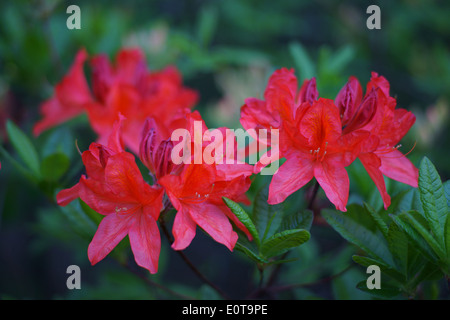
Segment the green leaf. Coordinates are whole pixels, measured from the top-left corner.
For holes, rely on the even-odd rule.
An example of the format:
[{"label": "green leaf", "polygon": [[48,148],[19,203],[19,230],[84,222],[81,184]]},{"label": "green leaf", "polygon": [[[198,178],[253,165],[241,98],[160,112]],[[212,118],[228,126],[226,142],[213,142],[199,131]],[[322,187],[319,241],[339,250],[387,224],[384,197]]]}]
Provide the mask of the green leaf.
[{"label": "green leaf", "polygon": [[197,37],[201,46],[205,47],[209,45],[215,31],[217,23],[217,12],[213,6],[203,8],[200,12],[200,16],[198,20],[197,33]]},{"label": "green leaf", "polygon": [[434,252],[427,243],[420,235],[416,229],[412,227],[409,223],[405,221],[406,217],[404,213],[397,215],[389,215],[393,220],[408,236],[416,245],[416,246],[429,261],[434,261],[438,258]]},{"label": "green leaf", "polygon": [[225,203],[236,216],[244,225],[248,230],[252,236],[252,237],[258,247],[260,243],[260,239],[258,233],[254,224],[249,216],[241,206],[235,202],[223,196],[223,200]]},{"label": "green leaf", "polygon": [[19,129],[11,120],[7,120],[6,126],[9,138],[11,143],[18,154],[22,160],[36,177],[40,177],[40,167],[39,158],[36,150],[34,146],[24,132]]},{"label": "green leaf", "polygon": [[364,207],[369,214],[370,215],[380,231],[381,231],[385,238],[387,239],[388,235],[388,227],[387,225],[381,217],[371,206],[366,203],[364,203]]},{"label": "green leaf", "polygon": [[269,262],[265,259],[261,257],[249,248],[238,241],[235,246],[235,249],[242,252],[251,259],[256,262],[259,263],[265,264]]},{"label": "green leaf", "polygon": [[402,293],[401,292],[400,288],[394,286],[383,284],[382,284],[380,289],[368,289],[366,284],[367,280],[362,280],[364,281],[359,282],[356,287],[360,290],[368,293],[378,298],[385,299],[391,299],[396,297],[400,295]]},{"label": "green leaf", "polygon": [[310,230],[313,221],[314,215],[312,211],[310,210],[303,210],[296,213],[290,215],[284,218],[282,222],[281,229],[281,230],[300,229]]},{"label": "green leaf", "polygon": [[307,230],[299,229],[295,229],[293,230],[287,230],[277,233],[268,239],[263,242],[261,247],[261,251],[264,256],[268,258],[279,255],[287,251],[292,248],[299,246],[309,240],[310,234]]},{"label": "green leaf", "polygon": [[351,46],[345,46],[341,48],[327,61],[326,66],[327,72],[336,73],[334,74],[339,74],[353,58],[355,54],[355,49]]},{"label": "green leaf", "polygon": [[445,259],[446,255],[445,251],[444,253],[444,248],[440,245],[429,231],[409,213],[404,213],[407,218],[408,221],[417,231],[425,240],[428,244],[441,259]]},{"label": "green leaf", "polygon": [[420,165],[419,172],[419,187],[420,197],[423,207],[425,216],[427,219],[433,235],[442,248],[445,244],[445,228],[448,212],[447,200],[445,196],[444,189],[439,175],[434,166],[428,158],[425,156]]},{"label": "green leaf", "polygon": [[379,260],[357,255],[353,255],[352,258],[354,262],[366,268],[372,265],[377,265],[380,269],[382,273],[384,273],[393,279],[397,280],[398,282],[403,283],[406,279],[405,275],[404,275],[396,270],[394,268],[387,265],[383,262]]},{"label": "green leaf", "polygon": [[397,268],[402,274],[407,275],[408,265],[408,239],[407,235],[403,232],[397,224],[391,223],[388,230],[387,238],[389,249],[393,256],[395,264]]},{"label": "green leaf", "polygon": [[449,180],[444,183],[443,184],[444,188],[445,196],[447,200],[447,207],[450,207],[450,180]]},{"label": "green leaf", "polygon": [[91,240],[97,229],[97,225],[87,216],[81,206],[79,201],[73,201],[66,206],[60,206],[61,211],[68,220],[71,226],[74,230],[76,232],[81,236],[86,239]]},{"label": "green leaf", "polygon": [[79,198],[80,206],[85,214],[96,224],[99,225],[102,219],[103,219],[103,215],[102,215],[98,213],[88,206],[85,202],[80,199]]},{"label": "green leaf", "polygon": [[268,194],[268,187],[263,187],[256,195],[254,201],[254,205],[252,213],[252,217],[259,234],[261,237],[261,241],[273,235],[277,231],[281,224],[283,216],[283,208],[282,204],[272,205],[267,204]]},{"label": "green leaf", "polygon": [[51,130],[48,134],[42,147],[40,153],[41,157],[44,158],[55,153],[62,153],[66,155],[70,160],[77,149],[76,148],[76,144],[71,131],[68,127],[64,126],[60,126]]},{"label": "green leaf", "polygon": [[436,266],[435,264],[430,262],[426,262],[426,263],[422,265],[421,269],[411,280],[407,285],[407,287],[413,290],[417,289],[416,288],[421,282],[431,280],[435,280],[442,279],[443,274],[442,273]]},{"label": "green leaf", "polygon": [[445,234],[446,240],[446,246],[447,260],[450,264],[450,213],[447,218],[446,227],[446,236]]},{"label": "green leaf", "polygon": [[39,183],[37,177],[33,175],[33,174],[29,169],[25,167],[20,163],[13,157],[0,145],[0,154],[12,164],[16,169],[18,171],[25,177],[30,181],[35,184]]},{"label": "green leaf", "polygon": [[299,80],[309,79],[315,76],[314,64],[310,58],[308,54],[304,48],[299,42],[294,42],[289,45],[289,50],[293,58],[298,70],[299,74]]},{"label": "green leaf", "polygon": [[51,181],[56,181],[66,173],[70,166],[70,160],[65,154],[61,153],[55,153],[44,158],[41,164],[41,173],[44,179]]},{"label": "green leaf", "polygon": [[389,265],[393,265],[393,260],[388,248],[387,242],[383,237],[378,235],[373,231],[368,229],[361,221],[359,215],[364,215],[364,210],[362,207],[360,212],[353,211],[348,209],[347,213],[340,212],[333,210],[322,210],[322,215],[325,219],[343,238],[357,246],[366,252],[374,258],[378,259]]},{"label": "green leaf", "polygon": [[295,258],[283,259],[275,260],[271,260],[264,265],[266,266],[275,265],[280,264],[292,262],[299,260],[299,257],[293,257]]}]

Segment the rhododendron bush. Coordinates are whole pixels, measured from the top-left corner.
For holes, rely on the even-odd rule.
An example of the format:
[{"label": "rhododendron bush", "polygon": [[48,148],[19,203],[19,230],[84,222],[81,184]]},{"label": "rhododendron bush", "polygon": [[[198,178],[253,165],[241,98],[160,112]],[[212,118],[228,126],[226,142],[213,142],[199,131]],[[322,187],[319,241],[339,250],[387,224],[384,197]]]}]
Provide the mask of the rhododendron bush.
[{"label": "rhododendron bush", "polygon": [[[450,270],[450,186],[421,147],[416,127],[422,115],[405,103],[389,75],[375,68],[355,75],[336,68],[332,77],[321,69],[316,72],[299,42],[289,46],[293,64],[275,61],[258,69],[242,67],[236,77],[226,80],[244,90],[229,89],[219,104],[207,105],[206,83],[190,81],[189,70],[176,60],[154,66],[148,47],[127,43],[111,53],[79,46],[71,52],[70,61],[51,86],[28,127],[12,119],[6,121],[4,146],[0,149],[2,165],[0,175],[10,172],[27,186],[18,201],[28,201],[27,191],[39,199],[36,228],[47,241],[68,243],[71,265],[82,266],[82,289],[69,292],[69,298],[128,298],[123,292],[135,292],[132,298],[171,299],[307,299],[320,296],[321,290],[328,290],[323,298],[352,299],[411,299],[448,297]],[[216,53],[208,65],[212,74],[233,64]],[[342,52],[335,56],[335,63],[352,64]],[[37,249],[40,240],[33,239]]]}]

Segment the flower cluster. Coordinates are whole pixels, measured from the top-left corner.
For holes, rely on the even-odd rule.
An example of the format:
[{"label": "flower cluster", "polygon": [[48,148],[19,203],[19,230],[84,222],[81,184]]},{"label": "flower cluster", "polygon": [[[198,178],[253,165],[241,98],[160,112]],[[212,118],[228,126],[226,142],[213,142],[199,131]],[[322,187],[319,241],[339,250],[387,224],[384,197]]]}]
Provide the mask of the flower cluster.
[{"label": "flower cluster", "polygon": [[122,134],[125,145],[135,153],[139,151],[139,137],[147,117],[155,117],[162,123],[165,130],[176,129],[176,120],[183,118],[185,113],[195,105],[198,99],[198,95],[196,91],[183,87],[181,75],[175,67],[168,67],[160,71],[152,72],[146,69],[145,57],[142,51],[138,49],[124,49],[118,52],[115,65],[111,65],[106,55],[101,54],[93,56],[90,60],[92,91],[88,84],[84,72],[84,64],[88,57],[86,50],[80,50],[77,54],[74,62],[68,73],[56,87],[54,95],[41,106],[42,119],[35,126],[33,130],[35,135],[39,135],[43,131],[66,121],[84,112],[88,114],[91,127],[98,135],[98,143],[105,144],[111,132],[114,122],[118,120],[118,113],[123,114],[126,118],[123,124]]},{"label": "flower cluster", "polygon": [[[82,159],[86,169],[87,177],[83,175],[78,183],[71,188],[60,191],[57,196],[58,204],[64,206],[77,198],[81,199],[98,213],[105,215],[88,249],[88,257],[93,265],[101,260],[128,234],[136,263],[153,273],[157,272],[158,260],[161,242],[157,222],[163,209],[175,208],[177,212],[174,220],[172,232],[175,239],[171,247],[176,250],[182,250],[189,246],[195,235],[197,225],[215,240],[233,251],[238,235],[233,229],[232,222],[250,237],[249,232],[224,203],[221,197],[226,197],[236,201],[247,201],[245,194],[250,185],[249,177],[252,173],[252,167],[247,165],[239,166],[240,170],[232,169],[228,165],[205,164],[189,164],[173,165],[170,155],[174,145],[155,126],[151,126],[152,120],[148,120],[140,145],[140,158],[149,170],[154,179],[154,185],[148,184],[143,177],[132,154],[124,150],[121,140],[120,130],[125,118],[121,116],[115,124],[107,145],[92,143],[87,151],[83,152]],[[201,120],[199,112],[185,113],[185,127],[190,128],[193,119]]]},{"label": "flower cluster", "polygon": [[[339,92],[334,100],[319,97],[315,79],[305,80],[300,90],[293,70],[283,68],[275,71],[270,78],[262,100],[248,97],[241,109],[241,123],[246,130],[271,127],[279,128],[279,157],[287,159],[273,177],[270,185],[268,203],[273,204],[281,203],[291,194],[305,185],[314,177],[323,189],[328,198],[338,210],[345,211],[349,192],[349,179],[346,169],[355,159],[359,158],[381,194],[386,209],[390,204],[390,197],[387,193],[383,175],[417,188],[418,178],[418,170],[398,149],[398,143],[415,122],[415,116],[404,109],[396,108],[396,100],[389,95],[390,86],[385,78],[373,72],[364,96],[359,80],[351,76],[347,83]],[[255,165],[255,172],[261,171],[261,165]]]},{"label": "flower cluster", "polygon": [[[396,100],[389,95],[389,84],[385,78],[373,72],[365,93],[356,78],[352,77],[333,100],[319,97],[315,79],[305,80],[300,90],[293,70],[284,69],[276,70],[269,80],[263,99],[247,98],[241,109],[241,124],[248,131],[258,132],[276,129],[278,139],[269,141],[256,133],[255,138],[271,148],[254,166],[237,161],[237,148],[229,154],[228,143],[237,141],[234,133],[226,128],[208,130],[199,112],[190,110],[198,98],[195,92],[182,86],[180,75],[175,68],[167,68],[159,72],[146,71],[143,53],[138,50],[123,50],[119,52],[116,66],[111,66],[107,58],[101,55],[92,57],[92,94],[84,76],[83,66],[88,54],[82,49],[69,72],[56,87],[54,96],[42,105],[43,118],[34,128],[35,135],[82,112],[87,112],[92,127],[100,137],[81,154],[86,172],[74,187],[60,191],[57,196],[58,204],[64,206],[79,198],[97,212],[104,216],[88,248],[88,257],[93,265],[101,260],[127,235],[137,264],[153,273],[157,272],[161,242],[158,224],[172,208],[176,211],[172,228],[174,250],[182,250],[189,246],[195,236],[197,226],[232,251],[239,237],[233,227],[239,228],[251,240],[251,233],[223,202],[223,196],[237,202],[249,203],[246,193],[251,183],[250,176],[261,171],[269,162],[283,158],[287,159],[274,175],[270,184],[268,204],[277,204],[315,178],[337,210],[346,211],[349,190],[349,179],[346,168],[358,157],[380,192],[386,208],[390,205],[390,198],[386,191],[383,175],[417,187],[418,170],[398,149],[398,143],[414,123],[414,115],[404,109],[396,109]],[[141,173],[133,155],[138,156],[148,171],[148,176]],[[175,145],[172,138],[179,129],[184,133],[181,144]],[[185,147],[195,153],[182,156],[182,163],[174,160]],[[197,161],[197,155],[209,154],[212,161]],[[227,143],[219,141],[225,135]],[[151,184],[145,180],[151,177]]]}]

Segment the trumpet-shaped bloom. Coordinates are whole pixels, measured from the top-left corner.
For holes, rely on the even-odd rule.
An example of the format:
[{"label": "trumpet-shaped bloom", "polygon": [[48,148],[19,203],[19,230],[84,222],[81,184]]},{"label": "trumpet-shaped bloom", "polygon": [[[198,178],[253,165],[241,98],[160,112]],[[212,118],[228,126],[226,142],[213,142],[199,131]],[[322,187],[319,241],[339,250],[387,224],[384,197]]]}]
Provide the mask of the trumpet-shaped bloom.
[{"label": "trumpet-shaped bloom", "polygon": [[78,183],[73,187],[59,192],[57,196],[58,204],[64,206],[79,197],[95,211],[105,216],[102,220],[88,248],[88,255],[90,262],[94,265],[105,257],[124,237],[128,235],[133,253],[137,264],[147,269],[152,273],[157,273],[161,242],[157,222],[162,206],[163,189],[149,185],[145,182],[135,162],[133,155],[124,151],[118,135],[119,123],[116,123],[107,147],[93,142],[87,151],[83,152],[82,157],[86,169],[87,177],[83,175]]},{"label": "trumpet-shaped bloom", "polygon": [[292,120],[298,107],[304,102],[312,102],[318,99],[315,77],[310,80],[305,80],[299,91],[297,91],[298,84],[293,69],[290,70],[283,68],[274,72],[269,79],[267,87],[264,93],[264,100],[253,98],[247,98],[244,105],[241,108],[241,114],[240,121],[242,125],[246,130],[255,129],[263,129],[280,128],[283,119],[288,119]]},{"label": "trumpet-shaped bloom", "polygon": [[[249,98],[245,99],[245,103],[241,108],[240,123],[248,132],[261,146],[274,147],[274,141],[278,141],[278,137],[275,139],[266,135],[261,137],[259,133],[260,128],[268,132],[274,129],[282,130],[282,124],[286,121],[293,121],[296,111],[302,103],[307,102],[312,103],[317,100],[318,96],[315,78],[304,81],[299,91],[298,88],[298,82],[293,69],[280,68],[273,73],[270,77],[264,93],[264,101],[257,98]],[[274,148],[262,155],[261,159],[254,167],[255,174],[260,172],[264,165],[279,158],[278,148]]]},{"label": "trumpet-shaped bloom", "polygon": [[76,55],[75,60],[68,73],[63,78],[61,82],[55,86],[54,95],[43,103],[40,110],[43,116],[42,120],[35,124],[33,131],[35,135],[39,135],[43,131],[60,124],[84,112],[86,104],[92,101],[93,99],[86,80],[83,69],[84,64],[88,56],[86,50],[80,50]]},{"label": "trumpet-shaped bloom", "polygon": [[97,55],[90,58],[92,90],[92,94],[87,82],[83,70],[84,62],[89,58],[85,50],[80,50],[72,67],[61,83],[56,86],[54,96],[45,102],[40,109],[44,118],[35,125],[33,132],[37,135],[49,128],[62,123],[83,112],[87,112],[91,126],[98,135],[97,143],[106,144],[114,122],[118,120],[118,113],[122,114],[127,118],[123,123],[122,134],[125,145],[135,153],[139,152],[139,138],[146,119],[152,117],[168,130],[173,129],[169,126],[176,119],[182,119],[198,100],[198,96],[196,92],[183,86],[181,76],[175,67],[168,67],[160,71],[147,71],[144,53],[137,49],[125,49],[118,52],[115,66],[111,64],[105,55]]},{"label": "trumpet-shaped bloom", "polygon": [[159,183],[162,185],[167,193],[172,204],[177,211],[172,230],[175,240],[172,246],[175,250],[181,250],[187,247],[191,242],[195,235],[197,225],[210,235],[216,241],[224,245],[232,251],[238,238],[238,234],[234,231],[230,220],[243,230],[249,233],[244,226],[224,203],[221,197],[226,197],[235,200],[241,196],[248,188],[250,184],[249,178],[243,175],[230,180],[221,180],[214,165],[200,164],[193,164],[189,165],[185,165],[183,171],[179,176],[173,175],[167,175],[160,179]]},{"label": "trumpet-shaped bloom", "polygon": [[[227,155],[224,151],[225,145],[222,141],[203,141],[202,137],[209,137],[209,132],[198,112],[187,114],[184,126],[186,137],[185,143],[189,144],[193,153],[190,157],[192,161],[188,164],[174,164],[171,155],[175,143],[170,140],[165,140],[165,135],[158,132],[158,125],[152,121],[147,122],[147,129],[144,133],[140,153],[141,159],[156,179],[156,183],[164,188],[173,206],[177,211],[172,230],[175,240],[172,246],[175,250],[182,250],[190,244],[196,233],[197,224],[215,240],[232,250],[237,240],[237,233],[233,231],[232,222],[250,237],[250,233],[225,204],[221,197],[226,197],[239,202],[248,202],[245,193],[250,186],[250,176],[253,171],[252,166],[242,163],[225,164],[226,161],[209,163],[202,161],[198,164],[194,163],[195,149],[202,155],[205,149],[212,143],[216,143],[223,152],[220,154]],[[200,141],[195,141],[195,137],[201,137]],[[225,133],[225,129],[221,128],[220,132]]]},{"label": "trumpet-shaped bloom", "polygon": [[345,132],[351,132],[358,129],[369,131],[372,135],[365,142],[358,157],[381,194],[385,208],[389,207],[391,199],[386,189],[383,175],[417,188],[418,180],[418,169],[398,150],[400,141],[415,122],[415,116],[410,112],[404,109],[396,109],[396,100],[389,96],[390,84],[385,78],[373,72],[371,79],[366,88],[366,95],[362,99],[362,89],[356,78],[351,77],[348,82],[341,90],[337,96],[335,101],[341,111],[341,117]]},{"label": "trumpet-shaped bloom", "polygon": [[341,126],[339,110],[334,104],[332,100],[320,98],[312,103],[305,102],[296,111],[295,122],[285,122],[280,133],[280,151],[282,156],[286,158],[286,162],[282,165],[272,179],[269,189],[269,204],[281,203],[288,196],[303,186],[315,177],[330,201],[335,205],[338,210],[345,211],[348,198],[349,186],[349,179],[345,167],[351,164],[358,154],[361,142],[368,136],[367,132],[359,131],[343,134]]}]

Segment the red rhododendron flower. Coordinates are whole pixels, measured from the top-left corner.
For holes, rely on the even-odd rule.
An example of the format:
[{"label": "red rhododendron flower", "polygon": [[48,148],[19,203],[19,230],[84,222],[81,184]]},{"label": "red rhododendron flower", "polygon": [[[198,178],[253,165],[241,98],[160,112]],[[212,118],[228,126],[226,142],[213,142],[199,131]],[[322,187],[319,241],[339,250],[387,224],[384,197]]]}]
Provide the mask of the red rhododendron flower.
[{"label": "red rhododendron flower", "polygon": [[281,203],[288,196],[303,186],[315,177],[327,196],[338,210],[345,211],[348,198],[349,186],[349,179],[345,167],[351,164],[358,154],[360,144],[369,134],[363,131],[359,131],[346,134],[342,133],[339,111],[332,100],[320,98],[312,103],[306,102],[298,108],[293,122],[286,121],[280,132],[280,154],[287,160],[273,177],[269,189],[269,204]]},{"label": "red rhododendron flower", "polygon": [[[251,183],[249,178],[253,170],[252,166],[242,163],[227,164],[224,160],[221,164],[214,161],[211,165],[202,161],[199,165],[194,162],[195,148],[199,148],[201,153],[213,142],[201,141],[197,146],[193,138],[197,136],[203,137],[208,135],[207,128],[198,112],[187,114],[184,127],[188,136],[187,141],[192,151],[187,164],[174,164],[172,160],[171,155],[174,145],[170,139],[165,140],[165,135],[158,132],[158,125],[153,121],[148,121],[141,145],[140,155],[141,159],[156,179],[156,183],[162,186],[166,192],[173,206],[177,211],[172,230],[175,240],[172,246],[175,250],[185,249],[191,242],[195,235],[197,224],[216,241],[223,244],[232,250],[234,247],[238,237],[232,226],[230,220],[250,237],[250,233],[225,204],[222,197],[226,197],[239,202],[247,202],[245,194]],[[224,145],[220,144],[220,148],[224,148]],[[225,150],[221,154],[226,155]],[[223,127],[221,132],[225,132]]]},{"label": "red rhododendron flower", "polygon": [[[248,132],[252,136],[262,145],[266,143],[269,148],[273,141],[279,139],[271,139],[274,137],[266,136],[260,140],[259,129],[265,129],[267,133],[272,129],[280,129],[282,125],[282,121],[293,121],[294,116],[297,109],[302,103],[315,101],[318,97],[315,78],[304,81],[299,91],[298,88],[298,83],[293,69],[282,68],[274,72],[269,78],[267,87],[264,93],[264,100],[253,98],[247,98],[241,109],[240,123]],[[275,148],[262,155],[261,159],[254,167],[256,173],[260,172],[264,165],[261,163],[267,163],[280,157]]]},{"label": "red rhododendron flower", "polygon": [[139,147],[139,138],[147,117],[153,117],[168,130],[175,119],[183,118],[185,113],[191,109],[199,98],[195,91],[183,87],[181,76],[174,67],[168,67],[161,71],[147,71],[144,53],[137,49],[129,49],[118,52],[116,65],[111,65],[106,55],[96,55],[89,60],[92,72],[92,94],[89,89],[83,71],[83,66],[88,54],[84,50],[80,50],[69,73],[55,89],[55,95],[43,104],[41,111],[44,117],[34,128],[34,132],[37,136],[44,130],[61,123],[83,112],[87,112],[91,126],[99,136],[97,143],[105,144],[111,132],[112,127],[119,113],[123,114],[126,118],[123,124],[122,134],[125,145],[137,154]]},{"label": "red rhododendron flower", "polygon": [[158,269],[158,264],[161,242],[157,222],[162,206],[163,189],[149,185],[145,182],[135,162],[133,155],[124,151],[119,139],[118,130],[121,123],[116,123],[107,147],[93,142],[87,151],[83,152],[82,158],[86,168],[87,177],[83,175],[78,183],[72,188],[60,191],[57,196],[57,203],[63,206],[79,197],[95,211],[105,216],[102,220],[88,248],[88,256],[91,263],[95,264],[101,260],[128,234],[131,246],[137,264],[147,269],[152,273],[156,273]]},{"label": "red rhododendron flower", "polygon": [[[418,170],[404,155],[399,152],[397,144],[414,123],[414,115],[404,109],[395,109],[396,100],[389,96],[389,84],[385,78],[373,73],[364,96],[358,80],[354,77],[350,77],[349,81],[341,90],[334,101],[321,98],[316,101],[318,95],[314,79],[305,81],[299,92],[296,91],[297,82],[293,72],[283,68],[274,72],[270,79],[264,96],[266,101],[250,98],[241,109],[241,123],[246,128],[262,128],[275,127],[280,129],[280,157],[285,157],[286,161],[272,179],[269,195],[269,204],[281,203],[286,197],[315,177],[332,203],[340,210],[345,211],[349,187],[348,176],[344,168],[349,165],[358,157],[374,181],[382,196],[386,209],[390,203],[390,198],[386,191],[383,175],[417,188]],[[254,167],[258,172],[263,166],[259,163]]]},{"label": "red rhododendron flower", "polygon": [[225,245],[231,251],[234,247],[238,238],[237,234],[233,229],[229,219],[238,224],[242,229],[246,231],[239,221],[224,203],[221,197],[226,197],[235,199],[248,189],[250,182],[248,178],[243,175],[228,181],[221,180],[215,165],[199,164],[184,165],[183,171],[179,176],[173,175],[167,175],[160,179],[159,183],[163,186],[167,193],[171,202],[177,211],[173,226],[173,233],[175,240],[172,246],[175,250],[181,250],[187,247],[191,242],[195,235],[196,225],[200,227],[212,237],[216,241]]},{"label": "red rhododendron flower", "polygon": [[84,75],[83,66],[88,56],[86,50],[80,50],[77,54],[75,60],[68,73],[64,77],[60,83],[56,85],[53,96],[41,105],[41,112],[44,118],[36,124],[33,129],[34,134],[38,135],[43,131],[60,124],[84,112],[86,104],[93,100],[88,84]]},{"label": "red rhododendron flower", "polygon": [[241,108],[241,114],[240,121],[242,125],[246,130],[255,129],[264,129],[268,130],[272,128],[280,128],[282,118],[292,120],[298,107],[304,102],[312,102],[318,99],[318,95],[315,78],[305,81],[298,92],[298,84],[293,69],[290,70],[283,68],[274,72],[269,79],[267,87],[264,93],[264,100],[253,98],[247,98],[244,105]]},{"label": "red rhododendron flower", "polygon": [[[280,157],[285,157],[286,161],[273,176],[269,189],[269,204],[281,203],[288,196],[303,186],[315,177],[332,203],[340,210],[345,211],[348,198],[349,186],[349,179],[345,167],[351,164],[358,154],[359,146],[364,138],[368,136],[368,132],[356,131],[346,135],[342,130],[340,111],[331,100],[321,98],[317,100],[318,95],[314,79],[306,80],[298,91],[297,88],[297,81],[293,71],[284,68],[274,72],[270,78],[265,93],[265,101],[247,99],[246,104],[242,108],[242,115],[241,122],[244,127],[275,126],[279,129],[279,143]],[[258,101],[257,107],[271,114],[271,118],[278,121],[265,121],[252,112],[253,117],[249,117],[250,110],[256,110],[254,101]],[[256,165],[259,171],[260,165]]]},{"label": "red rhododendron flower", "polygon": [[358,81],[354,78],[350,78],[349,82],[341,90],[336,98],[336,104],[341,107],[342,122],[345,127],[344,131],[350,132],[353,130],[361,128],[372,133],[358,156],[367,171],[377,187],[382,197],[385,209],[389,207],[391,199],[386,190],[383,175],[414,187],[418,186],[418,169],[398,150],[400,141],[413,125],[416,117],[410,112],[404,109],[396,109],[396,100],[389,96],[390,84],[385,78],[373,72],[371,79],[367,86],[366,95],[362,100],[362,90]]}]

